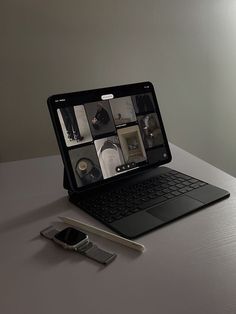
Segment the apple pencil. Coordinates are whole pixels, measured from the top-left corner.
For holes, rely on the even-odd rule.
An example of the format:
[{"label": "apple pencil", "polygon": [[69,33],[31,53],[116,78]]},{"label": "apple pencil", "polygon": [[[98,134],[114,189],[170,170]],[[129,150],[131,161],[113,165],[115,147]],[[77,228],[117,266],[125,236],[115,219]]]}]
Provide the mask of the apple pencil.
[{"label": "apple pencil", "polygon": [[86,231],[97,235],[105,238],[123,245],[141,252],[143,252],[145,249],[144,245],[117,235],[113,233],[106,231],[91,225],[86,224],[77,220],[73,218],[62,216],[57,217],[65,223],[76,227],[77,227],[83,231]]}]

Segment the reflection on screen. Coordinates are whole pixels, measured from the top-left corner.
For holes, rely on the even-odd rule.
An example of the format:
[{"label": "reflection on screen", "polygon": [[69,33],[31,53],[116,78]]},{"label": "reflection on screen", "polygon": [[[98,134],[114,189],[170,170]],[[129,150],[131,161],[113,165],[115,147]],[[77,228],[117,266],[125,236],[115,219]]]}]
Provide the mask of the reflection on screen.
[{"label": "reflection on screen", "polygon": [[64,107],[57,110],[59,119],[64,137],[65,143],[68,149],[71,162],[78,187],[84,186],[101,180],[116,176],[120,174],[167,158],[164,142],[158,118],[153,101],[151,92],[137,95],[117,98],[78,105]]}]

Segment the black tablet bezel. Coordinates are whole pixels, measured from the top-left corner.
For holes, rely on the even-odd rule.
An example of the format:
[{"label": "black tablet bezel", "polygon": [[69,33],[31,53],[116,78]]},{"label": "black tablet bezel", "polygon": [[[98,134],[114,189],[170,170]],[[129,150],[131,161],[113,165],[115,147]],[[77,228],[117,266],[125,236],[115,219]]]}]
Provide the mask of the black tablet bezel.
[{"label": "black tablet bezel", "polygon": [[[80,192],[87,191],[96,187],[106,185],[129,177],[138,173],[142,173],[151,168],[159,166],[170,162],[172,158],[166,134],[160,112],[154,88],[153,84],[147,81],[147,82],[136,83],[132,84],[110,87],[101,88],[92,90],[69,93],[58,94],[49,97],[47,101],[50,114],[53,124],[58,143],[71,191]],[[57,109],[59,109],[68,106],[73,106],[97,101],[101,101],[101,95],[113,94],[115,98],[147,93],[151,92],[154,101],[155,108],[159,121],[164,141],[164,145],[166,149],[167,157],[165,160],[159,161],[150,165],[143,166],[139,168],[116,176],[92,183],[86,186],[78,187],[76,181],[69,155],[69,151],[64,139],[64,137],[58,115]]]}]

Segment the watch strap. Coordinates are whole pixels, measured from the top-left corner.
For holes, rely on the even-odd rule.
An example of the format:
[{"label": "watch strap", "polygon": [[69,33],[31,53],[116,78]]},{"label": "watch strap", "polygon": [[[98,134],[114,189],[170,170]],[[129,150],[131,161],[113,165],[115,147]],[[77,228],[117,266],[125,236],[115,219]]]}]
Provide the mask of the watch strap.
[{"label": "watch strap", "polygon": [[52,226],[50,226],[46,228],[41,231],[40,232],[41,235],[48,239],[52,240],[54,237],[54,236],[60,231],[54,228],[56,227]]},{"label": "watch strap", "polygon": [[[99,247],[88,240],[88,241],[83,244],[75,249],[75,251],[88,257],[98,262],[106,265],[110,263],[115,259],[117,255],[115,253],[111,253],[99,248]],[[54,236],[61,230],[57,230],[54,226],[49,226],[41,231],[40,234],[44,237],[48,239],[53,240]]]},{"label": "watch strap", "polygon": [[111,253],[104,250],[100,248],[96,245],[89,241],[89,242],[76,249],[76,251],[98,262],[106,265],[111,263],[116,257],[117,256],[115,253]]}]

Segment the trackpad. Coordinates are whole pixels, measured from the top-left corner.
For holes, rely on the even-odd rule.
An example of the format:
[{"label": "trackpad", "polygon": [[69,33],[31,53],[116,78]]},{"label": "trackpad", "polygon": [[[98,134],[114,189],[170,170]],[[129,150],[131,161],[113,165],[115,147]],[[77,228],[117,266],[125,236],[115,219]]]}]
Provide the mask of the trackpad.
[{"label": "trackpad", "polygon": [[181,196],[181,197],[174,199],[171,200],[162,204],[157,205],[148,210],[147,212],[155,217],[165,221],[169,221],[176,218],[186,214],[190,212],[203,206],[204,204],[201,202],[186,196]]}]

